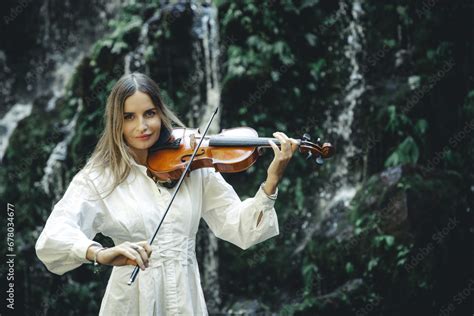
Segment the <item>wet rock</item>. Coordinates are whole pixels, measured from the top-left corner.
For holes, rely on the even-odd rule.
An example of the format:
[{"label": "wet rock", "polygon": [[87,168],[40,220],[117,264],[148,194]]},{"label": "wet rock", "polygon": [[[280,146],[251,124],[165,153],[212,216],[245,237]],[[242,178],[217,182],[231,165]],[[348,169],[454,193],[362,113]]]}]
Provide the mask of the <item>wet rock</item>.
[{"label": "wet rock", "polygon": [[226,315],[270,315],[270,313],[266,307],[262,303],[257,300],[241,300],[243,301],[239,301],[235,302],[226,312]]}]

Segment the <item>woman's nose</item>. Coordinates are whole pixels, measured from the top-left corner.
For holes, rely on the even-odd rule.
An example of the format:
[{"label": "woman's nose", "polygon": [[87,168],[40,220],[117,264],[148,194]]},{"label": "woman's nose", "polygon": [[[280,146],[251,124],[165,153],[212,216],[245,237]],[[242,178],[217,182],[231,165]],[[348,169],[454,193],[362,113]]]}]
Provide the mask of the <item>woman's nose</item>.
[{"label": "woman's nose", "polygon": [[142,131],[146,131],[148,129],[148,125],[145,119],[141,119],[139,123],[139,130]]}]

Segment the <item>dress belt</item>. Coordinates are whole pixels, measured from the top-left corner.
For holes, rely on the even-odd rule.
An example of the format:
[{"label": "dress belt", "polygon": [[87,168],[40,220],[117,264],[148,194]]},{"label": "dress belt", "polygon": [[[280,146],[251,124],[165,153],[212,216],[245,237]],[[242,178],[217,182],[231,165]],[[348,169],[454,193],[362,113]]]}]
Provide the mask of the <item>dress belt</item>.
[{"label": "dress belt", "polygon": [[150,257],[149,263],[149,267],[153,268],[162,266],[165,262],[172,261],[178,261],[184,266],[190,264],[192,264],[195,259],[195,240],[186,236],[179,236],[173,235],[173,239],[162,238],[161,240],[157,241],[151,245],[152,253]]}]

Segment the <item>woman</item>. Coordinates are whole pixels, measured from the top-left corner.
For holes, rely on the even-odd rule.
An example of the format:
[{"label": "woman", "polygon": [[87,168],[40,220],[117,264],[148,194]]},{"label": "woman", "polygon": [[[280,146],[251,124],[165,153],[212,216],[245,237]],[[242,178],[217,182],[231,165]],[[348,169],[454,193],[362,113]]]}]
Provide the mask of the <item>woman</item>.
[{"label": "woman", "polygon": [[[123,76],[115,85],[107,101],[105,116],[106,127],[91,157],[84,168],[76,174],[62,198],[55,206],[36,244],[37,255],[51,272],[61,275],[87,262],[114,266],[101,304],[100,315],[207,315],[195,253],[195,238],[201,216],[216,236],[244,249],[279,234],[277,217],[273,206],[277,195],[277,186],[288,163],[297,147],[296,141],[279,132],[273,134],[281,143],[281,150],[271,141],[275,156],[268,169],[266,181],[260,187],[254,197],[241,201],[232,187],[212,167],[194,170],[186,177],[160,230],[154,243],[150,245],[146,242],[153,234],[170,198],[172,189],[154,181],[146,168],[148,150],[154,143],[162,141],[172,128],[173,123],[182,126],[181,122],[162,102],[157,84],[145,75],[137,73]],[[116,247],[106,248],[92,240],[98,232],[111,237]],[[135,282],[130,287],[127,283],[134,266],[138,265],[142,270]]]}]

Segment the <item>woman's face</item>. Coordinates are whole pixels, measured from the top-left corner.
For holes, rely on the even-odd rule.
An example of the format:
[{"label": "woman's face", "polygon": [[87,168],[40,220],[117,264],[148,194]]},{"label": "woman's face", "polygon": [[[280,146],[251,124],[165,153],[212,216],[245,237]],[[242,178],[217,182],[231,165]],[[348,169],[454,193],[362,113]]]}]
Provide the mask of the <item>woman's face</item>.
[{"label": "woman's face", "polygon": [[133,95],[127,98],[124,105],[123,122],[123,134],[126,142],[131,149],[138,153],[143,153],[157,141],[159,137],[161,128],[161,121],[157,109],[148,95],[137,90]]}]

